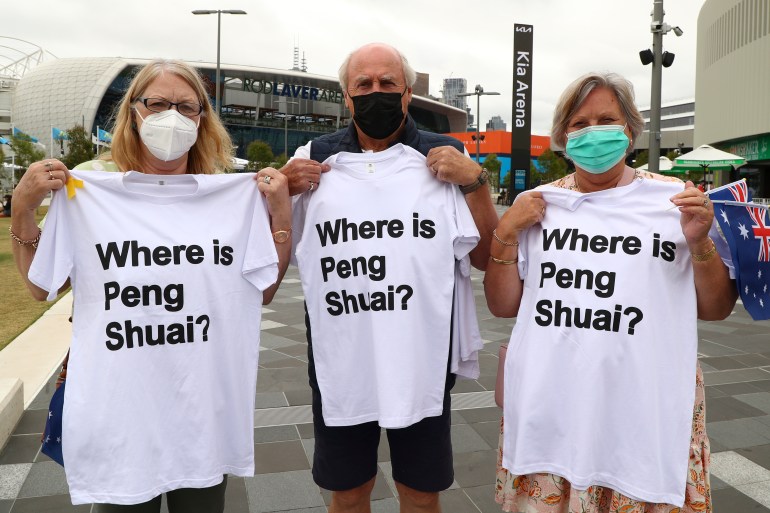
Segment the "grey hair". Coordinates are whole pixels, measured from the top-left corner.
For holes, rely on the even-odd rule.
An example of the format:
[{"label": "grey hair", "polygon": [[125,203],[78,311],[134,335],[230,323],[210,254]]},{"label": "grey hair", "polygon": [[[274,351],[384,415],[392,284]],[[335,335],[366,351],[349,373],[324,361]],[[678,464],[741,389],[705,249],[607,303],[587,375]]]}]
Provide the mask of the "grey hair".
[{"label": "grey hair", "polygon": [[[346,94],[348,82],[348,70],[349,64],[354,54],[365,47],[370,46],[377,43],[369,43],[371,44],[364,45],[350,52],[339,68],[338,72],[339,82],[344,93]],[[399,55],[406,82],[409,88],[413,86],[417,78],[417,74],[416,72],[409,63],[406,57],[398,50],[392,46],[383,44],[383,45],[393,49],[398,55]]]},{"label": "grey hair", "polygon": [[644,120],[636,106],[633,85],[626,79],[617,73],[607,72],[593,72],[584,75],[572,82],[564,91],[559,99],[554,112],[551,133],[551,149],[555,151],[564,151],[566,144],[566,134],[570,119],[581,106],[592,91],[597,88],[607,88],[615,94],[632,135],[632,139],[627,152],[630,153],[633,149],[634,144],[644,130]]}]

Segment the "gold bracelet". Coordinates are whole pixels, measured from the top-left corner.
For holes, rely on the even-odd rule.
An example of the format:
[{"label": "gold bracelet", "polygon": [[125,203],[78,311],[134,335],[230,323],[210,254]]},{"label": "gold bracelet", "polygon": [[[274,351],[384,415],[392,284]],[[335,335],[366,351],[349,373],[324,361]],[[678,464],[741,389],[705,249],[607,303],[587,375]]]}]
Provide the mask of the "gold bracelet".
[{"label": "gold bracelet", "polygon": [[33,249],[37,249],[41,236],[42,230],[39,229],[37,236],[33,239],[29,240],[24,240],[17,236],[12,230],[11,226],[9,226],[9,232],[12,239],[14,241],[21,246],[31,246]]},{"label": "gold bracelet", "polygon": [[504,246],[508,246],[512,247],[515,246],[519,246],[519,242],[518,241],[514,242],[508,242],[501,239],[496,233],[496,228],[492,233],[494,239]]},{"label": "gold bracelet", "polygon": [[495,263],[505,265],[512,265],[517,263],[519,259],[509,260],[499,259],[495,257],[491,256],[490,255],[490,260]]},{"label": "gold bracelet", "polygon": [[702,254],[691,254],[692,261],[701,262],[710,260],[715,254],[717,250],[714,241],[711,239],[709,239],[711,243],[711,249],[706,252]]}]

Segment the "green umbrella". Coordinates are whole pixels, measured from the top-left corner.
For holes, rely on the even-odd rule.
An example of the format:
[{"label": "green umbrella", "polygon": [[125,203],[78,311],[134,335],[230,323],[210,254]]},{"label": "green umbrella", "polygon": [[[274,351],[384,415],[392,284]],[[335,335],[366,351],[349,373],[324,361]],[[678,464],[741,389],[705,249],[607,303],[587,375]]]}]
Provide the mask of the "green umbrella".
[{"label": "green umbrella", "polygon": [[696,171],[711,172],[719,170],[730,170],[741,166],[746,163],[746,159],[740,156],[719,150],[708,145],[702,145],[692,151],[682,155],[674,159],[674,165],[672,169],[684,171],[689,170]]},{"label": "green umbrella", "polygon": [[[674,170],[672,161],[666,156],[661,156],[659,159],[659,172],[663,174],[684,174],[687,170]],[[643,171],[648,171],[648,163],[641,165],[637,169]]]}]

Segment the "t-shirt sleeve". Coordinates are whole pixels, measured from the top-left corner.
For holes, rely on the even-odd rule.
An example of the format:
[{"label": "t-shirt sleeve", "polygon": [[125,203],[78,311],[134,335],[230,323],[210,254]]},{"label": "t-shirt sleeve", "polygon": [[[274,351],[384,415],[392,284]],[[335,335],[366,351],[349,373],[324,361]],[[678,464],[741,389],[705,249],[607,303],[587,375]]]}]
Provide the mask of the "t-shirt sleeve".
[{"label": "t-shirt sleeve", "polygon": [[278,258],[273,241],[268,211],[261,194],[257,191],[255,195],[255,205],[253,210],[251,226],[246,247],[242,271],[244,278],[261,291],[267,288],[276,282],[278,275]]},{"label": "t-shirt sleeve", "polygon": [[56,298],[59,290],[69,277],[73,269],[74,259],[74,251],[73,236],[70,224],[67,219],[66,191],[61,190],[54,193],[46,219],[45,225],[41,238],[28,274],[28,278],[32,283],[48,292],[47,300],[52,301]]},{"label": "t-shirt sleeve", "polygon": [[300,146],[296,149],[294,154],[290,160],[296,158],[306,159],[310,159],[310,148],[312,141],[303,146]]},{"label": "t-shirt sleeve", "polygon": [[302,240],[306,216],[311,193],[306,192],[292,197],[292,250],[290,263],[295,266],[298,266],[296,255],[297,250]]},{"label": "t-shirt sleeve", "polygon": [[473,250],[480,240],[480,236],[464,196],[457,186],[449,184],[455,211],[455,226],[456,232],[454,240],[454,248],[455,258],[460,261]]}]

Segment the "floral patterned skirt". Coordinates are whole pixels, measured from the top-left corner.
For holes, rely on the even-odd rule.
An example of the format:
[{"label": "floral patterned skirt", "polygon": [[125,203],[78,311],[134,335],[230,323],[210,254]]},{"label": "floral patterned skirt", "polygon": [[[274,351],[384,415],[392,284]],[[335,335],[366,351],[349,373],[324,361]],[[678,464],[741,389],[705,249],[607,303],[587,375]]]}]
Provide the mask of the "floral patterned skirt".
[{"label": "floral patterned skirt", "polygon": [[647,503],[634,500],[606,487],[591,486],[584,490],[573,490],[567,479],[551,474],[532,474],[519,476],[511,474],[502,466],[503,426],[502,419],[497,461],[496,500],[505,512],[526,513],[712,513],[709,475],[710,455],[710,445],[705,430],[705,392],[702,371],[698,364],[696,376],[696,397],[693,415],[692,434],[684,504],[682,509],[672,505]]}]

